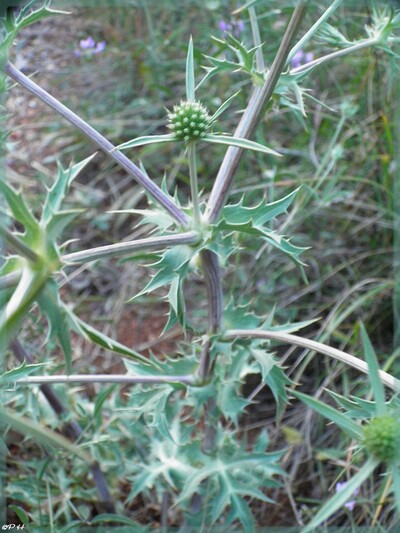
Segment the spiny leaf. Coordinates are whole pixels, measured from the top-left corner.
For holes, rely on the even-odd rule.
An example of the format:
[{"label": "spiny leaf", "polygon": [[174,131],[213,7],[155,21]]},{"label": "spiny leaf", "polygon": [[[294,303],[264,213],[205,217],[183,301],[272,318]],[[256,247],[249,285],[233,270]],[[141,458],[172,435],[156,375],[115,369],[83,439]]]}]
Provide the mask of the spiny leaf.
[{"label": "spiny leaf", "polygon": [[26,231],[26,233],[32,243],[37,242],[41,233],[38,223],[25,203],[21,193],[17,193],[14,189],[1,180],[0,181],[0,190],[4,196],[15,219],[23,225]]},{"label": "spiny leaf", "polygon": [[37,1],[34,0],[24,7],[21,11],[17,17],[16,21],[17,25],[17,29],[19,30],[31,24],[35,23],[44,18],[49,16],[56,15],[69,15],[70,13],[66,11],[51,9],[46,1],[46,5],[34,11],[30,11],[31,6]]},{"label": "spiny leaf", "polygon": [[[270,370],[265,376],[264,382],[269,386],[277,404],[277,411],[276,416],[279,417],[287,404],[288,399],[286,387],[292,384],[292,382],[286,375],[283,369],[275,362],[275,363]],[[265,352],[265,356],[269,359],[270,355],[268,352]],[[259,359],[260,361],[261,356],[260,354]]]},{"label": "spiny leaf", "polygon": [[65,309],[61,302],[59,295],[58,285],[53,279],[49,279],[45,285],[43,290],[37,299],[38,304],[41,311],[47,318],[49,326],[48,340],[57,337],[64,354],[67,373],[71,373],[71,367],[72,363],[70,338],[69,331]]},{"label": "spiny leaf", "polygon": [[244,412],[244,410],[251,402],[242,398],[239,394],[237,389],[238,385],[231,381],[221,384],[218,396],[217,403],[222,412],[224,416],[232,420],[236,427],[238,426],[238,416]]},{"label": "spiny leaf", "polygon": [[161,259],[150,266],[158,270],[151,280],[139,293],[129,300],[130,301],[166,285],[170,285],[170,289],[167,296],[170,306],[170,314],[166,329],[171,327],[178,319],[184,329],[186,325],[185,303],[182,288],[186,274],[188,270],[190,260],[196,252],[196,249],[187,245],[181,245],[168,250],[162,254]]},{"label": "spiny leaf", "polygon": [[263,225],[272,220],[281,214],[285,213],[293,201],[300,188],[297,188],[286,196],[278,200],[271,203],[267,203],[266,198],[262,199],[259,204],[252,207],[248,207],[244,206],[244,196],[237,204],[225,206],[222,213],[222,219],[226,221],[229,224],[243,224],[251,221],[256,226]]},{"label": "spiny leaf", "polygon": [[64,169],[58,161],[58,173],[55,181],[51,188],[48,191],[45,201],[42,213],[41,222],[45,227],[50,223],[54,215],[60,211],[61,205],[65,197],[72,182],[85,167],[94,158],[96,154],[93,155],[78,163],[69,167],[68,169]]},{"label": "spiny leaf", "polygon": [[252,313],[247,311],[249,305],[235,306],[233,299],[230,299],[226,307],[223,318],[224,322],[224,327],[227,329],[253,329],[258,327],[261,319]]},{"label": "spiny leaf", "polygon": [[265,381],[268,375],[276,364],[272,354],[268,352],[264,349],[256,348],[250,348],[250,352],[259,365],[261,372],[262,380]]},{"label": "spiny leaf", "polygon": [[269,331],[273,331],[285,333],[291,333],[296,332],[320,320],[319,318],[304,321],[288,323],[280,325],[272,325],[272,319],[271,321],[272,316],[266,319],[260,326],[260,329],[264,329]]},{"label": "spiny leaf", "polygon": [[360,426],[343,413],[319,400],[307,395],[296,391],[292,391],[293,395],[318,413],[327,418],[333,422],[352,438],[356,439],[357,441],[361,441],[363,437],[363,433]]},{"label": "spiny leaf", "polygon": [[134,410],[142,416],[145,416],[146,426],[151,427],[158,431],[163,439],[174,442],[174,438],[171,433],[170,428],[173,416],[173,410],[170,404],[170,397],[175,392],[175,388],[171,385],[167,384],[157,386],[153,386],[151,389],[145,390],[142,388],[134,391],[131,396],[134,400],[135,405]]},{"label": "spiny leaf", "polygon": [[[305,247],[301,247],[293,245],[290,241],[285,238],[267,230],[263,230],[263,239],[274,247],[288,255],[295,263],[301,267],[306,265],[300,258],[301,254],[309,248]],[[305,277],[304,271],[302,276]]]},{"label": "spiny leaf", "polygon": [[42,363],[28,364],[24,361],[20,366],[7,371],[0,376],[0,383],[5,384],[15,382],[22,378],[23,378],[33,373],[37,369],[47,365],[49,363]]},{"label": "spiny leaf", "polygon": [[[348,398],[337,393],[333,391],[327,390],[330,396],[335,400],[337,404],[345,410],[348,417],[356,419],[368,419],[372,418],[376,416],[376,403],[373,401],[368,401],[357,397],[351,396]],[[398,407],[398,403],[394,396],[393,400],[395,400],[395,405],[394,409]]]},{"label": "spiny leaf", "polygon": [[84,211],[81,209],[73,209],[75,210],[61,211],[54,214],[51,218],[46,227],[46,231],[47,237],[51,242],[55,242],[56,240],[67,226],[76,218],[76,216]]},{"label": "spiny leaf", "polygon": [[[149,360],[158,366],[156,368],[140,365],[130,360],[124,360],[123,362],[128,372],[130,372],[136,375],[152,376],[173,375],[188,375],[194,373],[198,365],[198,359],[196,351],[193,348],[193,353],[188,353],[171,356],[165,354],[162,361],[157,361],[154,355],[150,355]],[[170,383],[171,387],[182,387],[182,385]]]},{"label": "spiny leaf", "polygon": [[127,357],[129,357],[137,361],[147,365],[158,366],[137,352],[112,339],[94,328],[75,315],[67,306],[63,305],[65,311],[70,323],[71,327],[85,338],[89,338],[93,342],[107,349],[115,352]]}]

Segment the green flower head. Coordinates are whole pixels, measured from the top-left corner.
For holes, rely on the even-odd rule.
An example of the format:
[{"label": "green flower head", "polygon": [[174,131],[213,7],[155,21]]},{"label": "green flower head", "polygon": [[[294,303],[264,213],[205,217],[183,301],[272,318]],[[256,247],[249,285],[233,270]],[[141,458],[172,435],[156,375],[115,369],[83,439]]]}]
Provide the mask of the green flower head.
[{"label": "green flower head", "polygon": [[211,118],[206,108],[199,101],[181,101],[180,105],[175,105],[172,112],[168,114],[169,123],[168,126],[172,131],[176,139],[176,140],[189,142],[205,137],[207,129],[209,129],[211,125]]},{"label": "green flower head", "polygon": [[400,460],[400,423],[398,419],[389,415],[385,415],[374,418],[364,429],[364,438],[363,443],[365,447],[373,456],[382,461],[388,462],[396,460]]}]

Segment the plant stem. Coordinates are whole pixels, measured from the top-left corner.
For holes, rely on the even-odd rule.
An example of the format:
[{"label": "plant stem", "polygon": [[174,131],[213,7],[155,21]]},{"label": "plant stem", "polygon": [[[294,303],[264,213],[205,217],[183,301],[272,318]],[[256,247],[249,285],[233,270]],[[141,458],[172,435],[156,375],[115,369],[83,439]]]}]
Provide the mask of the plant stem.
[{"label": "plant stem", "polygon": [[[227,340],[231,340],[239,338],[258,338],[278,341],[306,348],[323,354],[340,361],[366,374],[369,372],[367,363],[362,360],[343,351],[315,341],[291,334],[279,332],[254,329],[244,330],[229,330],[224,333],[223,338]],[[400,381],[384,371],[379,370],[379,375],[383,384],[400,393]]]},{"label": "plant stem", "polygon": [[193,245],[199,242],[200,238],[199,234],[194,231],[184,233],[148,238],[108,245],[63,255],[61,259],[63,263],[82,263],[110,257],[126,255],[142,250],[147,250],[163,248],[169,246],[185,244]]},{"label": "plant stem", "polygon": [[186,385],[190,385],[194,383],[195,379],[193,375],[174,375],[152,376],[136,376],[128,374],[83,374],[79,375],[71,374],[66,375],[38,376],[32,376],[15,380],[15,384],[22,385],[45,384],[76,383],[106,383],[129,384],[139,384],[144,383],[148,384],[173,383],[181,383]]},{"label": "plant stem", "polygon": [[141,185],[145,188],[148,193],[182,226],[187,227],[190,221],[186,214],[181,211],[171,198],[162,191],[160,187],[153,182],[141,169],[132,162],[109,141],[85,121],[18,70],[12,63],[7,62],[6,67],[6,73],[21,85],[66,119],[77,128],[117,163]]},{"label": "plant stem", "polygon": [[348,47],[331,53],[316,59],[298,67],[291,70],[291,74],[297,74],[309,69],[313,67],[319,66],[330,60],[338,58],[375,45],[378,41],[377,38],[370,38],[357,43],[353,45]]},{"label": "plant stem", "polygon": [[199,200],[198,181],[197,174],[196,151],[196,141],[188,142],[188,149],[189,171],[191,192],[191,196],[193,207],[193,214],[194,226],[197,230],[200,226],[201,220],[201,216]]},{"label": "plant stem", "polygon": [[[255,87],[248,105],[236,130],[234,136],[247,139],[251,136],[261,117],[265,105],[271,97],[274,89],[281,73],[285,65],[287,57],[289,53],[292,40],[305,14],[306,8],[306,0],[300,0],[297,4],[282,40],[276,56],[262,88]],[[207,211],[207,218],[212,223],[216,222],[226,202],[233,180],[235,174],[240,162],[243,154],[243,148],[229,147],[226,153],[217,176],[208,202]]]},{"label": "plant stem", "polygon": [[[213,372],[214,363],[211,359],[211,344],[210,337],[221,329],[223,310],[223,301],[222,278],[218,257],[215,253],[209,250],[203,250],[200,254],[202,266],[207,288],[208,308],[208,326],[207,330],[208,336],[203,346],[198,369],[198,376],[201,382],[208,380]],[[203,449],[204,453],[212,453],[215,447],[216,437],[216,427],[214,418],[216,409],[216,403],[215,398],[209,398],[204,407],[204,430]]]},{"label": "plant stem", "polygon": [[207,290],[208,300],[208,334],[212,335],[218,332],[220,328],[223,314],[223,302],[222,279],[221,270],[219,265],[218,256],[213,252],[209,250],[203,250],[200,254]]},{"label": "plant stem", "polygon": [[4,239],[6,241],[17,251],[23,256],[29,260],[33,262],[37,262],[39,258],[37,254],[22,241],[12,233],[5,227],[0,227],[0,234]]}]

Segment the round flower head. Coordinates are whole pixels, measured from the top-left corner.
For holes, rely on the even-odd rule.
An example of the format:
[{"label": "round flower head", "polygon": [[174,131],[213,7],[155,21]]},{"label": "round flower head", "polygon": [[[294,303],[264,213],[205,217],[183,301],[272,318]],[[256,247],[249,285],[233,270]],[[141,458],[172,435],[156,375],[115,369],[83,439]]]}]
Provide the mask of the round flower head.
[{"label": "round flower head", "polygon": [[180,105],[175,105],[172,112],[168,114],[169,123],[168,125],[177,140],[188,142],[199,139],[205,136],[207,129],[211,126],[210,122],[211,118],[206,108],[199,101],[181,101]]},{"label": "round flower head", "polygon": [[400,459],[400,424],[397,419],[389,415],[385,415],[373,419],[369,425],[364,428],[364,445],[367,450],[379,460],[387,462]]}]

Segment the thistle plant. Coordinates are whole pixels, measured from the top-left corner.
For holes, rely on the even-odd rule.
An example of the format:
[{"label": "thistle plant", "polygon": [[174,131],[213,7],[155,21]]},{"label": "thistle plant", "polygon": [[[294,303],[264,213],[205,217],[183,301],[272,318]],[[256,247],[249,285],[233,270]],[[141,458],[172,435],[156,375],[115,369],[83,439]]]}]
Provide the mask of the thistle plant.
[{"label": "thistle plant", "polygon": [[[240,239],[250,238],[260,243],[260,248],[275,249],[303,271],[305,249],[270,225],[278,217],[284,217],[295,201],[298,189],[270,203],[265,196],[252,206],[245,195],[234,203],[228,199],[240,163],[247,149],[258,153],[268,167],[282,153],[250,139],[272,98],[302,118],[308,93],[300,83],[324,63],[372,46],[391,54],[399,18],[387,9],[375,10],[365,39],[351,42],[325,22],[342,2],[335,0],[297,43],[308,3],[300,0],[293,11],[273,63],[266,69],[254,5],[246,5],[254,42],[248,47],[227,32],[217,41],[220,51],[230,51],[236,59],[207,58],[212,65],[197,85],[192,38],[186,55],[185,98],[166,111],[165,126],[167,133],[135,137],[116,146],[7,60],[8,51],[22,28],[54,13],[47,1],[37,9],[33,0],[16,13],[8,13],[2,18],[1,55],[4,59],[4,74],[55,110],[123,169],[145,190],[149,204],[143,208],[115,210],[141,217],[140,223],[151,227],[151,236],[68,253],[67,230],[82,211],[63,208],[74,182],[95,155],[65,168],[60,164],[40,210],[33,210],[24,194],[2,179],[0,191],[6,205],[0,233],[8,248],[0,272],[0,353],[16,357],[21,364],[3,372],[0,381],[3,391],[0,420],[8,427],[25,434],[52,451],[75,457],[83,479],[90,473],[100,501],[110,513],[99,518],[97,523],[118,521],[137,528],[139,524],[120,514],[112,495],[116,475],[106,464],[113,461],[130,488],[124,503],[130,506],[138,497],[151,499],[161,507],[165,528],[169,509],[179,509],[179,524],[185,530],[211,531],[214,526],[239,527],[251,533],[256,526],[250,502],[258,500],[272,506],[271,490],[281,487],[285,472],[280,465],[285,450],[270,450],[269,432],[263,428],[251,442],[240,436],[240,418],[254,398],[243,396],[243,382],[256,373],[275,399],[277,419],[285,412],[289,387],[294,397],[332,421],[352,438],[365,462],[345,487],[319,509],[303,531],[312,531],[342,507],[379,465],[384,464],[392,475],[396,506],[400,511],[400,486],[396,400],[386,403],[383,385],[399,393],[400,381],[380,369],[365,329],[360,326],[366,361],[340,350],[293,333],[311,324],[310,320],[278,325],[272,311],[258,317],[250,305],[241,306],[223,286],[224,265],[240,250]],[[178,324],[186,336],[177,353],[146,356],[108,336],[79,316],[79,311],[63,301],[60,281],[74,266],[122,256],[127,262],[144,253],[154,274],[137,294],[128,295],[129,302],[164,287],[169,310],[164,332]],[[375,401],[366,408],[362,400],[334,396],[343,411],[297,391],[272,352],[270,342],[286,343],[323,354],[370,376]],[[22,388],[39,384],[54,412],[64,418],[68,411],[52,384],[112,383],[100,393],[93,411],[82,402],[79,409],[88,417],[87,433],[98,427],[104,402],[111,401],[107,440],[92,438],[85,447],[85,432],[69,419],[71,441],[43,424],[30,420]],[[174,196],[147,173],[144,160],[139,167],[122,152],[157,143],[183,146],[187,157],[190,199],[179,191]],[[251,93],[234,134],[215,133],[213,127],[239,94],[233,94],[212,113],[197,96],[210,79],[222,72],[234,75],[239,71],[251,81]],[[123,358],[126,374],[75,374],[71,332]],[[47,341],[59,346],[64,356],[65,372],[35,361],[19,334],[31,317],[32,310],[48,321]],[[200,142],[228,146],[208,197],[204,194],[197,151]],[[191,322],[185,287],[194,263],[203,280],[208,308],[204,323]],[[292,60],[315,36],[340,49],[295,67]],[[117,384],[133,385],[124,404],[113,392]],[[118,441],[128,435],[130,458],[121,462]],[[64,515],[75,526],[86,522],[78,511],[69,509]],[[342,412],[351,405],[355,416]],[[48,369],[46,376],[37,372]]]}]

